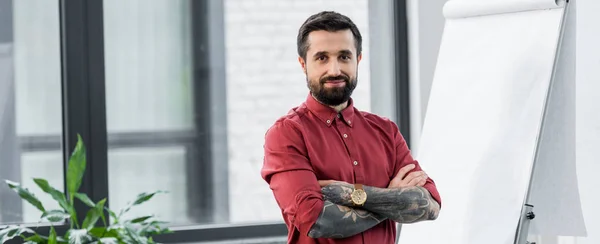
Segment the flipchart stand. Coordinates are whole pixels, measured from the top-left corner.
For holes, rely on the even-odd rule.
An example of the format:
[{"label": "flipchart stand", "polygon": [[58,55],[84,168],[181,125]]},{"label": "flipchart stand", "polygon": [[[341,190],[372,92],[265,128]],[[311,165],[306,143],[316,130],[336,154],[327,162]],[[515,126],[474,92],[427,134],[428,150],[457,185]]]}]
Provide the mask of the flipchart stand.
[{"label": "flipchart stand", "polygon": [[[539,156],[540,139],[538,137],[534,162],[533,162],[529,184],[521,214],[515,238],[515,244],[535,244],[537,243],[528,241],[530,225],[535,219],[534,205],[531,204],[531,192],[534,179],[534,174]],[[555,58],[552,78],[550,82],[548,92],[546,95],[545,104],[539,133],[541,134],[544,127],[548,106],[549,98],[556,75],[557,65],[560,59],[560,50],[562,46],[565,29],[565,24],[568,18],[569,8],[569,0],[566,0],[564,5],[559,39]]]},{"label": "flipchart stand", "polygon": [[[534,210],[535,206],[531,204],[531,194],[532,186],[534,181],[533,177],[538,159],[540,140],[538,137],[534,161],[532,166],[528,189],[525,198],[521,212],[521,216],[517,227],[514,244],[537,244],[534,242],[528,241],[530,225],[535,219],[536,215]],[[557,64],[560,58],[559,56],[564,33],[565,23],[568,18],[569,8],[569,0],[556,0],[559,1],[564,1],[563,15],[562,19],[559,42],[558,42],[554,64],[552,79],[550,82],[548,92],[545,100],[544,109],[539,133],[541,134],[545,121],[549,98],[554,81],[556,72]],[[397,230],[396,243],[399,243],[400,236],[402,228],[402,224],[397,224],[396,227]]]}]

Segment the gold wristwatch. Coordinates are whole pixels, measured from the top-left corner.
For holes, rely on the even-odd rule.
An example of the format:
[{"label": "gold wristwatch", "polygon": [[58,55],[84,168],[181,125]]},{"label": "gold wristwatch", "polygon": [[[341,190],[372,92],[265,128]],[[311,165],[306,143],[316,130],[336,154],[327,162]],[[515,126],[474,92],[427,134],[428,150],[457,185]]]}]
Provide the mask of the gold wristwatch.
[{"label": "gold wristwatch", "polygon": [[366,201],[367,197],[367,195],[363,188],[362,184],[356,184],[355,183],[353,192],[351,194],[351,199],[354,205],[357,206],[363,206]]}]

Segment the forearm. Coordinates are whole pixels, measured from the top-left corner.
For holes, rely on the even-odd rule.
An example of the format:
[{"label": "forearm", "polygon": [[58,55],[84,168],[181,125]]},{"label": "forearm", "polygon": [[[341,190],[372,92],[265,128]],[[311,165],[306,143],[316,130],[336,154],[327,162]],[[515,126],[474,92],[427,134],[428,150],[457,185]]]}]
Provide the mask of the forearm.
[{"label": "forearm", "polygon": [[[432,220],[436,219],[439,213],[440,205],[431,196],[428,190],[422,187],[390,188],[392,189],[363,186],[367,194],[367,200],[362,208],[400,223],[412,223],[427,220]],[[346,206],[352,206],[350,195],[354,189],[351,184],[338,182],[326,186],[321,189],[326,199],[332,202]]]},{"label": "forearm", "polygon": [[352,208],[347,206],[339,205],[326,200],[324,204],[323,210],[316,222],[311,228],[308,234],[309,237],[314,238],[344,238],[358,234],[365,231],[382,222],[386,218],[378,214],[375,214],[365,210]]},{"label": "forearm", "polygon": [[435,220],[439,213],[440,207],[436,200],[434,200],[428,190],[422,187],[415,186],[402,188],[385,189],[365,186],[365,190],[368,197],[364,207],[369,210],[383,215],[399,223],[411,223],[429,220]]}]

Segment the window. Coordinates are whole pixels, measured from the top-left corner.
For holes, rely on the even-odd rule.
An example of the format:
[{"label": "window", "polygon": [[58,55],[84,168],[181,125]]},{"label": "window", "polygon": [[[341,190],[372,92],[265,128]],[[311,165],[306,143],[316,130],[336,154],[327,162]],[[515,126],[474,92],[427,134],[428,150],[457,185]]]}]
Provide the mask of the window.
[{"label": "window", "polygon": [[[294,1],[207,0],[53,1],[41,3],[32,0],[0,1],[0,13],[8,4],[12,10],[11,33],[2,27],[7,21],[0,21],[0,127],[0,177],[23,182],[45,202],[55,204],[32,184],[31,177],[47,177],[54,186],[63,189],[65,160],[75,145],[77,133],[82,136],[86,145],[88,165],[80,191],[85,192],[94,202],[107,197],[110,209],[119,210],[141,192],[167,191],[131,211],[130,215],[151,214],[171,223],[175,233],[158,237],[157,242],[180,243],[234,239],[281,237],[287,234],[279,208],[268,186],[261,177],[264,134],[275,120],[306,99],[308,91],[296,54],[296,36],[299,27],[309,15],[327,9],[342,12],[354,20],[363,35],[363,55],[358,74],[359,84],[353,95],[356,107],[367,112],[380,109],[372,103],[374,86],[380,86],[372,75],[387,72],[393,76],[393,70],[373,68],[371,64],[376,54],[371,54],[371,4],[368,0]],[[25,204],[8,188],[0,186],[0,224],[38,222],[40,214]],[[76,206],[79,215],[85,215],[86,207]]]},{"label": "window", "polygon": [[48,1],[41,2],[29,0],[23,1],[0,1],[3,16],[7,12],[6,19],[0,26],[0,173],[1,184],[0,191],[0,223],[37,223],[41,212],[24,201],[4,183],[5,179],[21,183],[28,188],[45,203],[45,208],[58,208],[57,204],[36,186],[31,178],[38,177],[47,179],[49,183],[59,189],[63,189],[63,175],[61,143],[62,128],[60,47],[59,8],[58,2]]},{"label": "window", "polygon": [[139,0],[133,1],[105,0],[104,5],[106,96],[106,110],[108,138],[109,202],[114,209],[121,209],[139,193],[161,190],[169,192],[164,195],[159,195],[139,209],[135,209],[130,213],[137,214],[141,212],[157,214],[161,219],[177,224],[201,223],[209,221],[210,206],[203,202],[204,194],[210,192],[208,182],[201,182],[205,175],[210,177],[201,165],[211,161],[201,161],[199,153],[199,134],[207,132],[193,124],[196,112],[193,102],[195,85],[192,66],[192,33],[190,15],[190,1],[183,0],[171,1],[145,1]]},{"label": "window", "polygon": [[[296,31],[306,17],[321,10],[325,6],[317,5],[294,6],[293,2],[274,4],[245,4],[240,0],[193,2],[183,0],[121,1],[104,0],[105,53],[108,142],[109,193],[111,206],[118,209],[138,193],[165,190],[168,194],[161,195],[134,213],[154,213],[176,225],[221,223],[249,223],[282,221],[280,211],[269,189],[260,176],[262,161],[264,133],[275,120],[303,101],[308,93],[303,75],[296,59]],[[341,2],[329,2],[330,7],[347,14],[360,26],[364,40],[365,52],[369,52],[367,1]],[[369,58],[365,54],[359,74],[360,84],[354,94],[357,107],[370,111],[369,76]]]}]

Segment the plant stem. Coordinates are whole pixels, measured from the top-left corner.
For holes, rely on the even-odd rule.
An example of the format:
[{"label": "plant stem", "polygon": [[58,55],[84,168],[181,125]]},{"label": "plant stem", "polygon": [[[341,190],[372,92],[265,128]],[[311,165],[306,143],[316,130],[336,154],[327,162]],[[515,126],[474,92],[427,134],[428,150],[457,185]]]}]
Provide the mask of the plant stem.
[{"label": "plant stem", "polygon": [[72,218],[71,216],[70,226],[72,230],[74,225],[78,228],[76,229],[80,229],[80,226],[78,222],[77,213],[75,209],[74,200],[74,194],[69,194],[69,197],[70,205],[73,209],[71,213]]}]

